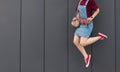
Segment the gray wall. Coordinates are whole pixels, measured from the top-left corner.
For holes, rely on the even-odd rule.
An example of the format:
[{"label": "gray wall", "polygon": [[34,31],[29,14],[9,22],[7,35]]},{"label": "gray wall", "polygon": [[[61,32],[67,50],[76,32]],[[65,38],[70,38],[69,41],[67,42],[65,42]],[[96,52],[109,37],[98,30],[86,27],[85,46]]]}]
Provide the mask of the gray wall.
[{"label": "gray wall", "polygon": [[110,37],[109,38],[86,47],[87,52],[92,54],[92,58],[91,63],[89,68],[85,68],[85,65],[83,57],[81,54],[73,44],[73,35],[75,28],[72,27],[70,23],[73,16],[75,16],[75,7],[78,1],[79,0],[0,0],[0,72],[119,72],[120,70],[119,65],[120,67],[120,51],[120,41],[119,36],[120,38],[120,32],[119,28],[120,26],[120,22],[119,18],[120,18],[119,0],[95,0],[98,5],[100,9],[100,13],[94,21],[94,29],[92,35],[93,36],[97,35],[98,31],[106,34]]},{"label": "gray wall", "polygon": [[44,56],[43,52],[44,54],[44,0],[22,0],[22,1],[21,5],[22,3],[21,16],[21,72],[43,72],[43,65],[44,59],[43,61]]},{"label": "gray wall", "polygon": [[0,72],[19,72],[20,68],[19,65],[20,67],[20,0],[0,0]]},{"label": "gray wall", "polygon": [[115,45],[115,16],[114,18],[115,14],[115,5],[114,0],[106,0],[104,1],[100,0],[96,0],[96,1],[98,4],[100,8],[100,12],[99,16],[95,19],[94,24],[95,22],[94,26],[93,35],[98,34],[96,33],[100,32],[104,33],[109,36],[109,38],[103,41],[100,41],[92,45],[92,57],[93,55],[92,60],[92,72],[115,72],[115,48],[116,48]]},{"label": "gray wall", "polygon": [[67,72],[67,0],[45,0],[45,72]]}]

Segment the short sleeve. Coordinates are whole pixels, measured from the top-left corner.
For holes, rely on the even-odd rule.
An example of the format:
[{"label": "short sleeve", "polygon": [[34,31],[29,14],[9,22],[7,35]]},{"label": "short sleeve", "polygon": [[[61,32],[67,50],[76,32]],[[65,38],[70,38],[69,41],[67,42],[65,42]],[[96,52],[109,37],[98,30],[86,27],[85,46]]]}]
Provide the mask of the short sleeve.
[{"label": "short sleeve", "polygon": [[95,11],[99,8],[98,7],[95,1],[93,0],[91,0],[91,9]]}]

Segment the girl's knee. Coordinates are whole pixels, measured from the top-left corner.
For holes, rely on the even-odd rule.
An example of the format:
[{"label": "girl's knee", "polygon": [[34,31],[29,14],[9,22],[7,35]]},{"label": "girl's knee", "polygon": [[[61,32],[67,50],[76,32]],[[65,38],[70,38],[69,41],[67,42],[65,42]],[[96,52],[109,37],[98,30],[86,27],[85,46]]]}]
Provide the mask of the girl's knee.
[{"label": "girl's knee", "polygon": [[79,42],[75,40],[73,40],[73,44],[77,46],[79,45]]},{"label": "girl's knee", "polygon": [[88,39],[88,38],[81,37],[80,44],[80,45],[84,47],[85,45],[86,47],[86,43]]},{"label": "girl's knee", "polygon": [[86,47],[86,42],[80,42],[80,45],[84,47],[85,45]]}]

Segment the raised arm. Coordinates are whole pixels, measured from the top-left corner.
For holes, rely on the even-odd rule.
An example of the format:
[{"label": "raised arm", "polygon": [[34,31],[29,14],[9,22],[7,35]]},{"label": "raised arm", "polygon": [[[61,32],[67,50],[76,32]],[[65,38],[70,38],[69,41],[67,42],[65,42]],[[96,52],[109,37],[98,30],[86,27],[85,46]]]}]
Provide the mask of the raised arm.
[{"label": "raised arm", "polygon": [[94,12],[91,17],[87,18],[88,22],[90,22],[98,15],[100,11],[99,8],[95,11]]},{"label": "raised arm", "polygon": [[98,15],[100,11],[99,8],[93,13],[92,17],[91,15],[92,20]]}]

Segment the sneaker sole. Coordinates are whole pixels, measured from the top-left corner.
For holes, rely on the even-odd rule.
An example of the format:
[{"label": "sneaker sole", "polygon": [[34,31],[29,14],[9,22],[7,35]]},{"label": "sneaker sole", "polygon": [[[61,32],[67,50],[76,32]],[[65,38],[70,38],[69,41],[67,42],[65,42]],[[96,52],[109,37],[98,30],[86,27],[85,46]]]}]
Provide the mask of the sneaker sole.
[{"label": "sneaker sole", "polygon": [[100,35],[105,36],[103,37],[108,38],[108,36],[101,33],[97,33]]},{"label": "sneaker sole", "polygon": [[91,54],[90,57],[90,58],[87,65],[85,66],[88,67],[89,66],[91,58]]}]

